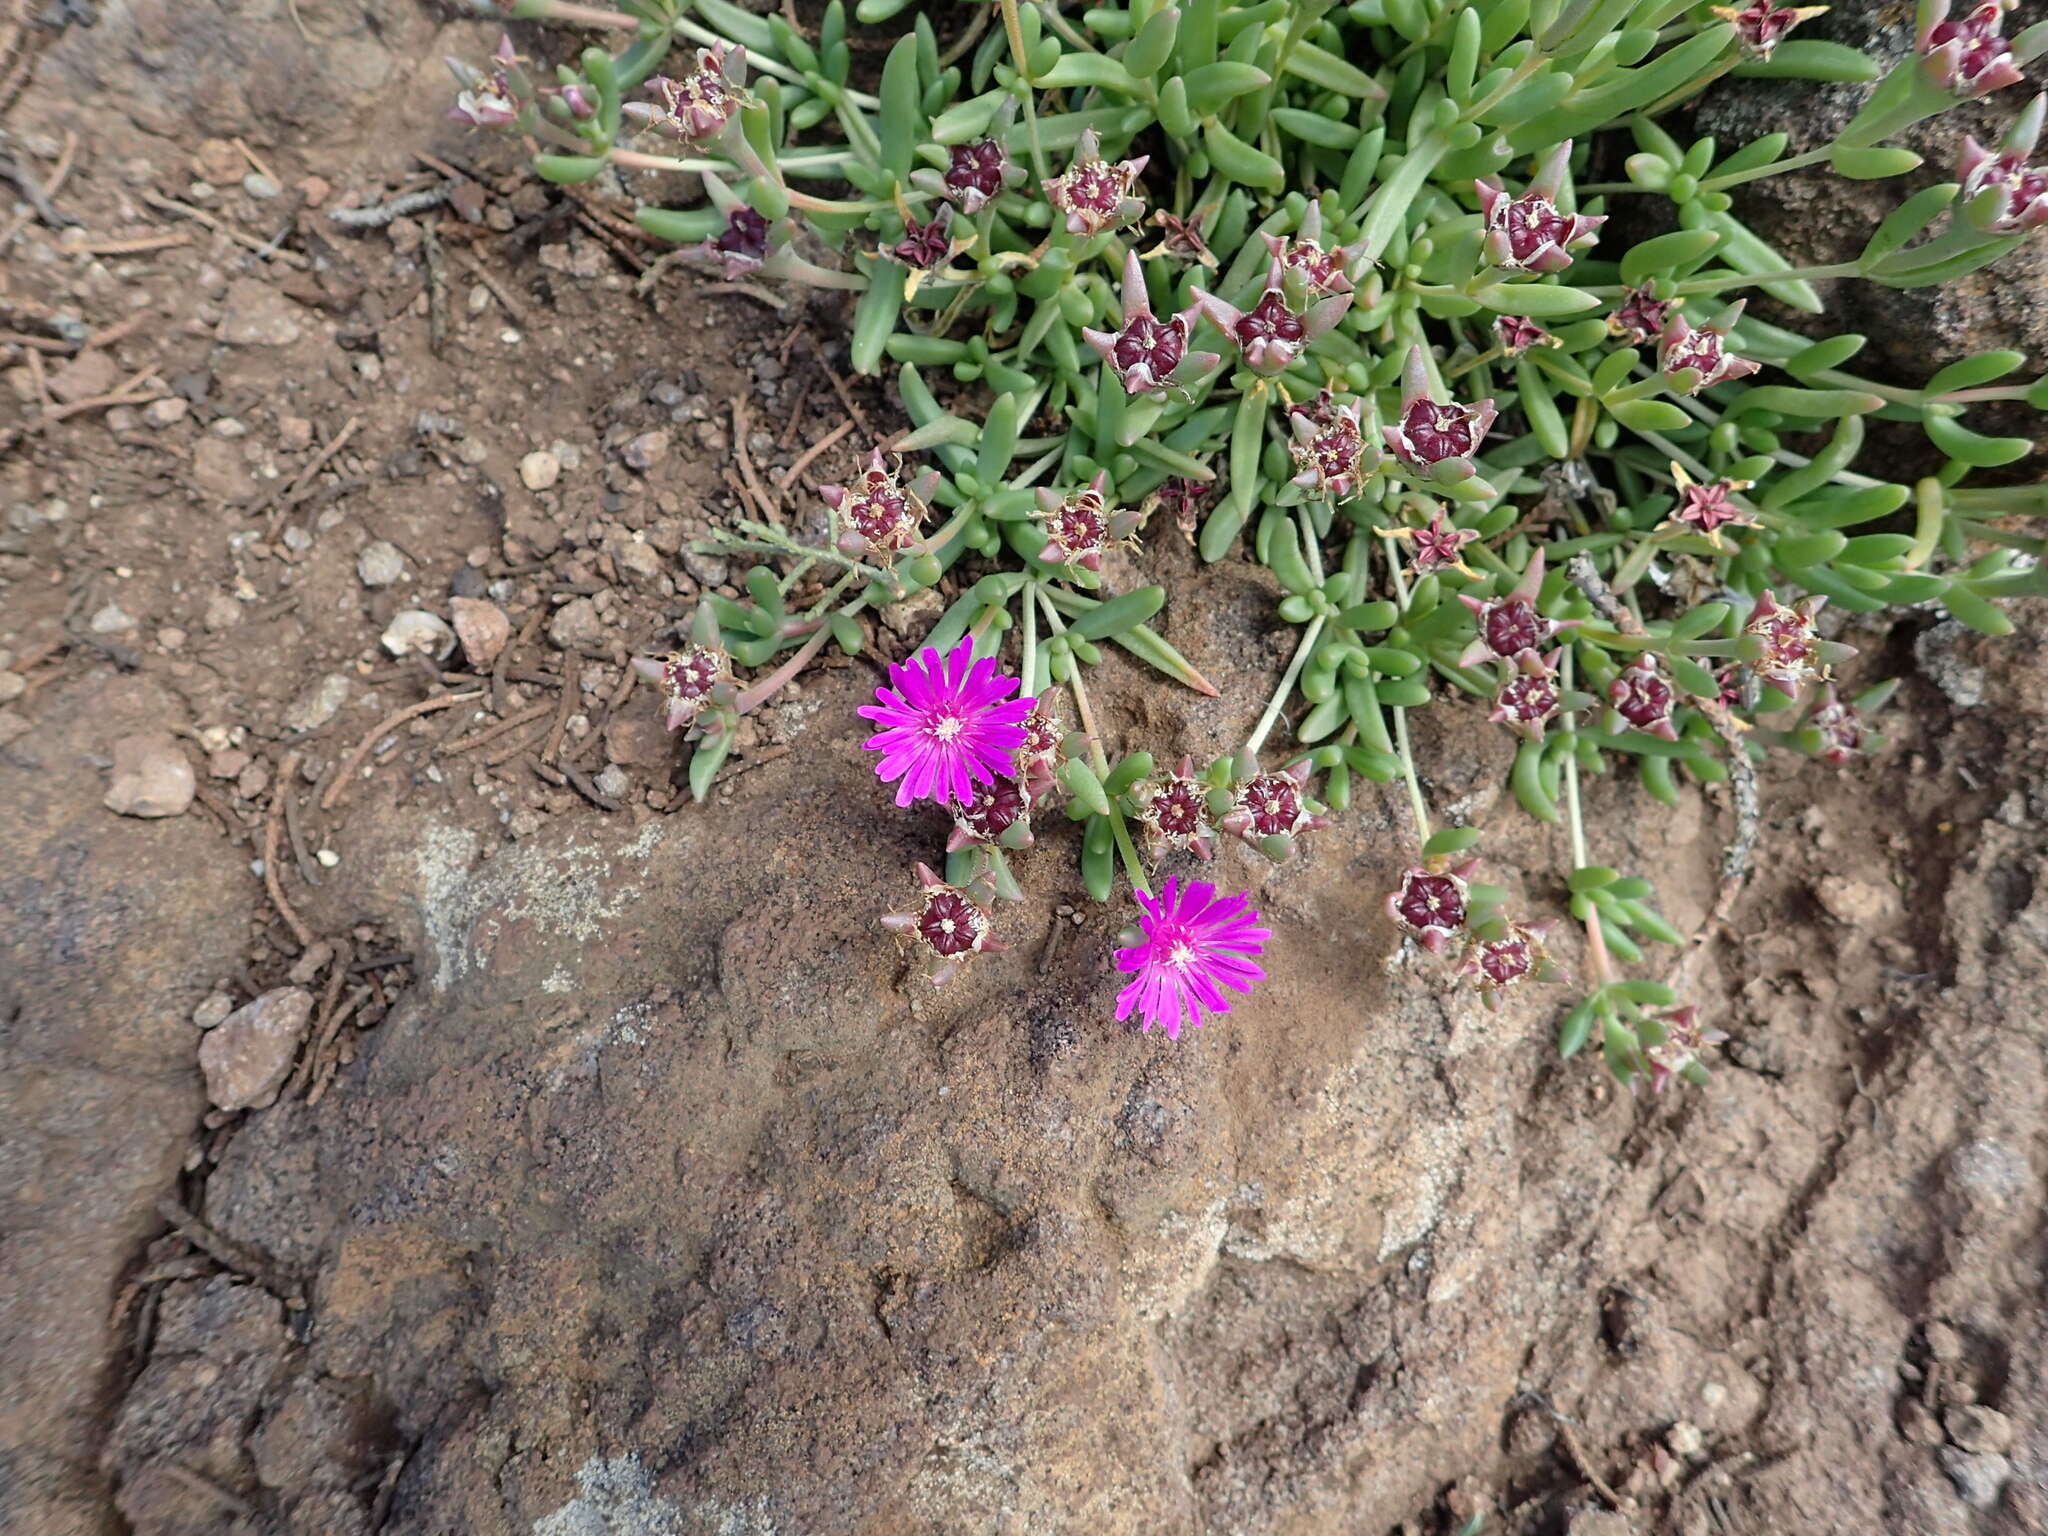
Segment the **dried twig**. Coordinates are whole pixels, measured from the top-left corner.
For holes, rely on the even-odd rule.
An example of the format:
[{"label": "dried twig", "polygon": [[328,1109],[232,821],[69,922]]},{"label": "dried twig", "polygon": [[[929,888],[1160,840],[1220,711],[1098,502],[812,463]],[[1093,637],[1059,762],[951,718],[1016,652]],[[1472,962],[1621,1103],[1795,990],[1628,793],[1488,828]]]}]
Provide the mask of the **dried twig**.
[{"label": "dried twig", "polygon": [[528,321],[528,317],[522,304],[515,300],[509,290],[479,262],[459,249],[450,252],[457,264],[474,277],[495,297],[513,321],[524,326]]},{"label": "dried twig", "polygon": [[143,201],[150,206],[197,222],[267,259],[276,259],[301,270],[309,270],[312,264],[309,258],[298,252],[287,250],[222,221],[206,211],[186,203],[145,190],[140,194]]},{"label": "dried twig", "polygon": [[[46,408],[39,418],[38,425],[52,424],[89,411],[123,405],[142,405],[164,396],[166,392],[160,382],[153,387],[146,387],[154,377],[154,366],[139,371],[112,392]],[[37,354],[29,353],[32,369],[38,367]]]},{"label": "dried twig", "polygon": [[486,728],[437,748],[437,754],[443,756],[458,755],[484,745],[519,727],[540,719],[555,709],[555,704],[544,702],[529,707]]},{"label": "dried twig", "polygon": [[329,221],[344,228],[362,230],[386,227],[398,218],[436,207],[447,201],[453,184],[444,183],[437,186],[401,195],[379,204],[357,208],[337,208],[328,214]]},{"label": "dried twig", "polygon": [[786,491],[794,484],[801,473],[819,457],[835,445],[854,429],[854,422],[849,418],[806,450],[777,480],[780,488]]},{"label": "dried twig", "polygon": [[436,710],[481,697],[481,689],[431,697],[394,712],[365,735],[343,761],[320,801],[321,810],[331,810],[337,804],[376,742],[412,719]]},{"label": "dried twig", "polygon": [[160,1216],[182,1236],[231,1271],[253,1280],[284,1301],[288,1309],[299,1310],[305,1305],[298,1286],[284,1278],[266,1258],[221,1235],[175,1200],[165,1197],[157,1201],[156,1208]]},{"label": "dried twig", "polygon": [[274,781],[265,823],[263,854],[265,887],[275,906],[302,949],[312,947],[314,934],[296,912],[284,894],[277,870],[280,833],[284,815],[284,803],[289,794],[291,778],[297,773],[303,754],[291,751],[283,760]]},{"label": "dried twig", "polygon": [[322,1040],[326,1036],[329,1022],[334,1017],[353,956],[352,947],[344,940],[336,940],[328,965],[327,984],[310,1036],[313,1043],[303,1054],[290,1082],[279,1097],[286,1098],[301,1096],[310,1082]]},{"label": "dried twig", "polygon": [[[150,312],[145,310],[132,314],[125,319],[94,331],[83,343],[80,350],[86,352],[105,348],[125,339],[141,328],[153,318]],[[183,243],[182,235],[179,243]]]},{"label": "dried twig", "polygon": [[844,380],[840,377],[827,358],[822,345],[807,327],[802,334],[818,365],[846,411],[856,422],[864,436],[872,440],[875,436],[873,429],[852,395]]},{"label": "dried twig", "polygon": [[305,1100],[310,1108],[317,1106],[331,1083],[338,1062],[331,1049],[343,1026],[374,995],[370,986],[361,986],[352,992],[346,1002],[333,1013],[318,1034],[308,1060],[313,1063],[313,1079]]},{"label": "dried twig", "polygon": [[556,716],[541,756],[543,761],[552,763],[558,758],[569,717],[580,693],[581,671],[570,658],[565,658]]},{"label": "dried twig", "polygon": [[266,528],[266,538],[273,538],[285,514],[308,494],[308,487],[313,479],[341,450],[350,440],[361,424],[360,416],[352,415],[338,432],[299,473],[282,493],[276,496],[270,508],[271,516]]}]

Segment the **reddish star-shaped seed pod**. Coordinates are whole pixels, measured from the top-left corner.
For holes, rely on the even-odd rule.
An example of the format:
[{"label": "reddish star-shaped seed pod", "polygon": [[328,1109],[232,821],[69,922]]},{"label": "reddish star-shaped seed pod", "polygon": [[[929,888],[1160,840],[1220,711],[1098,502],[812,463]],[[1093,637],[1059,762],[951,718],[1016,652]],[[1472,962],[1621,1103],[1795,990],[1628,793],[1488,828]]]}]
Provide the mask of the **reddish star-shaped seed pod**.
[{"label": "reddish star-shaped seed pod", "polygon": [[1735,504],[1733,496],[1751,488],[1754,482],[1743,480],[1723,480],[1704,485],[1694,482],[1682,466],[1674,462],[1671,469],[1679,491],[1678,503],[1668,522],[1702,534],[1718,549],[1721,545],[1720,529],[1731,526],[1754,527],[1759,522],[1755,514]]},{"label": "reddish star-shaped seed pod", "polygon": [[1493,323],[1497,345],[1504,356],[1518,359],[1537,346],[1556,346],[1561,344],[1555,335],[1526,317],[1502,315],[1496,317]]},{"label": "reddish star-shaped seed pod", "polygon": [[1017,774],[1030,805],[1043,805],[1056,791],[1061,744],[1067,733],[1058,718],[1059,690],[1054,687],[1039,695],[1022,723],[1025,739],[1015,752]]},{"label": "reddish star-shaped seed pod", "polygon": [[1563,213],[1556,205],[1564,180],[1573,141],[1566,139],[1553,149],[1524,193],[1510,199],[1501,183],[1483,178],[1474,183],[1485,223],[1484,251],[1493,265],[1509,271],[1553,273],[1572,265],[1571,248],[1591,243],[1605,217]]},{"label": "reddish star-shaped seed pod", "polygon": [[1275,862],[1283,862],[1291,850],[1291,839],[1299,833],[1329,824],[1304,791],[1313,769],[1305,758],[1280,771],[1258,773],[1236,788],[1234,805],[1218,822],[1221,830],[1257,847]]},{"label": "reddish star-shaped seed pod", "polygon": [[1627,291],[1617,309],[1607,318],[1608,333],[1630,345],[1641,345],[1660,338],[1672,307],[1671,302],[1657,299],[1653,285],[1645,284]]},{"label": "reddish star-shaped seed pod", "polygon": [[819,495],[835,510],[842,527],[837,546],[847,555],[872,556],[887,561],[916,544],[927,509],[926,500],[941,478],[936,471],[928,471],[907,485],[900,482],[901,462],[875,449],[863,474],[851,486],[820,485]]},{"label": "reddish star-shaped seed pod", "polygon": [[694,247],[695,254],[718,265],[725,279],[731,281],[747,277],[759,271],[767,257],[770,246],[770,229],[768,221],[751,207],[741,205],[728,210],[726,230]]},{"label": "reddish star-shaped seed pod", "polygon": [[1321,243],[1321,205],[1311,202],[1293,238],[1266,233],[1261,236],[1272,258],[1266,286],[1282,288],[1295,307],[1305,307],[1310,301],[1352,292],[1368,261],[1363,241],[1327,250]]},{"label": "reddish star-shaped seed pod", "polygon": [[895,260],[917,271],[929,271],[943,264],[951,256],[950,224],[954,213],[950,206],[942,206],[929,223],[921,224],[910,218],[905,219],[905,238],[891,247],[889,253]]},{"label": "reddish star-shaped seed pod", "polygon": [[1192,541],[1196,530],[1200,511],[1213,491],[1213,485],[1189,478],[1175,477],[1164,482],[1153,494],[1152,500],[1170,515],[1176,528]]},{"label": "reddish star-shaped seed pod", "polygon": [[1608,688],[1609,702],[1615,713],[1631,727],[1668,741],[1675,741],[1678,735],[1671,716],[1677,704],[1677,693],[1662,674],[1654,654],[1644,653],[1624,667]]},{"label": "reddish star-shaped seed pod", "polygon": [[884,915],[881,924],[907,942],[927,980],[940,986],[957,974],[976,954],[1000,953],[1008,947],[992,937],[991,893],[979,880],[966,887],[951,886],[921,862],[916,867],[920,888],[918,904],[911,912]]},{"label": "reddish star-shaped seed pod", "polygon": [[1004,776],[978,786],[966,807],[955,809],[955,822],[946,847],[949,854],[974,845],[997,846],[1014,851],[1031,846],[1030,802],[1021,779]]},{"label": "reddish star-shaped seed pod", "polygon": [[2019,233],[2048,226],[2048,168],[2030,166],[2027,161],[2039,140],[2048,103],[2048,95],[2037,96],[2001,141],[1998,153],[1986,149],[1973,138],[1966,136],[1957,171],[1966,215],[1972,224],[1986,232],[2001,234]]},{"label": "reddish star-shaped seed pod", "polygon": [[1925,74],[1937,85],[1960,99],[1972,99],[2023,80],[2023,75],[2002,32],[2004,14],[2015,6],[2018,0],[1981,0],[1968,6],[1958,18],[1950,19],[1951,0],[1923,0],[1917,46]]},{"label": "reddish star-shaped seed pod", "polygon": [[1362,419],[1360,402],[1356,398],[1320,411],[1292,407],[1289,414],[1292,436],[1288,446],[1297,472],[1292,479],[1293,485],[1337,503],[1350,497],[1379,469],[1383,457],[1377,445],[1368,441]]},{"label": "reddish star-shaped seed pod", "polygon": [[1432,396],[1426,363],[1420,346],[1412,346],[1405,363],[1403,381],[1402,412],[1399,422],[1381,428],[1387,444],[1401,464],[1419,476],[1446,484],[1468,479],[1476,472],[1473,457],[1479,450],[1498,412],[1491,398],[1469,405],[1438,403]]},{"label": "reddish star-shaped seed pod", "polygon": [[1386,910],[1395,923],[1424,949],[1441,955],[1452,939],[1466,928],[1469,914],[1469,881],[1478,868],[1478,860],[1467,860],[1453,867],[1437,869],[1422,865],[1406,869],[1396,890],[1386,898]]},{"label": "reddish star-shaped seed pod", "polygon": [[1047,200],[1065,216],[1065,229],[1074,235],[1091,235],[1132,222],[1144,213],[1144,201],[1133,195],[1140,174],[1149,161],[1149,155],[1112,163],[1102,160],[1098,135],[1092,128],[1081,134],[1073,163],[1067,173],[1041,183]]},{"label": "reddish star-shaped seed pod", "polygon": [[732,693],[730,656],[715,646],[700,644],[661,658],[633,657],[634,670],[660,686],[666,706],[666,727],[670,732],[693,726],[703,711],[728,701]]},{"label": "reddish star-shaped seed pod", "polygon": [[1207,805],[1208,787],[1195,777],[1192,759],[1184,755],[1174,773],[1156,776],[1140,787],[1137,797],[1136,819],[1153,841],[1185,849],[1204,861],[1214,857],[1214,832]]},{"label": "reddish star-shaped seed pod", "polygon": [[1236,346],[1247,367],[1264,378],[1284,372],[1309,345],[1333,328],[1352,304],[1352,294],[1343,293],[1322,299],[1299,311],[1291,305],[1284,288],[1269,280],[1269,285],[1251,311],[1243,311],[1197,286],[1190,289],[1197,306]]},{"label": "reddish star-shaped seed pod", "polygon": [[1560,712],[1562,695],[1556,673],[1556,651],[1546,656],[1527,649],[1514,658],[1512,672],[1498,690],[1489,720],[1504,724],[1532,740],[1542,740],[1548,722]]},{"label": "reddish star-shaped seed pod", "polygon": [[634,104],[633,115],[678,138],[695,143],[717,137],[752,99],[743,89],[746,55],[743,46],[728,50],[722,42],[697,52],[694,69],[678,77],[655,76],[647,82],[659,105]]},{"label": "reddish star-shaped seed pod", "polygon": [[1544,573],[1544,555],[1539,547],[1514,588],[1503,597],[1485,601],[1461,592],[1458,599],[1475,618],[1478,633],[1459,658],[1458,666],[1468,668],[1490,660],[1511,661],[1524,651],[1538,651],[1564,630],[1578,626],[1579,620],[1552,620],[1541,615],[1537,609]]},{"label": "reddish star-shaped seed pod", "polygon": [[1806,597],[1789,607],[1778,603],[1768,588],[1758,597],[1739,643],[1738,654],[1758,677],[1789,697],[1796,697],[1805,680],[1824,676],[1829,663],[1852,653],[1854,649],[1820,640],[1815,622],[1825,597]]},{"label": "reddish star-shaped seed pod", "polygon": [[1747,303],[1738,300],[1705,326],[1695,329],[1682,314],[1673,311],[1666,320],[1659,344],[1658,368],[1667,386],[1676,393],[1693,396],[1702,389],[1757,372],[1761,364],[1725,352],[1726,339]]},{"label": "reddish star-shaped seed pod", "polygon": [[1199,217],[1185,218],[1164,210],[1155,210],[1148,221],[1162,231],[1161,241],[1149,255],[1169,255],[1183,261],[1191,261],[1212,269],[1217,266],[1217,260],[1207,246],[1200,229]]},{"label": "reddish star-shaped seed pod", "polygon": [[1409,545],[1410,572],[1418,576],[1445,569],[1456,569],[1469,577],[1477,576],[1462,560],[1462,547],[1479,537],[1476,530],[1461,528],[1450,522],[1440,504],[1433,511],[1430,522],[1422,528],[1406,526],[1380,530],[1382,536],[1402,541]]},{"label": "reddish star-shaped seed pod", "polygon": [[[1489,1008],[1498,1008],[1505,993],[1527,981],[1543,982],[1561,979],[1562,971],[1547,957],[1546,941],[1555,924],[1554,920],[1544,919],[1529,924],[1506,921],[1487,937],[1474,937],[1466,952],[1459,972],[1476,984]],[[1494,926],[1482,924],[1482,932]]]},{"label": "reddish star-shaped seed pod", "polygon": [[1108,484],[1106,473],[1099,473],[1087,488],[1064,495],[1041,487],[1034,492],[1037,505],[1032,517],[1043,526],[1048,537],[1037,558],[1047,563],[1100,571],[1103,556],[1110,548],[1129,539],[1140,523],[1140,513],[1108,506],[1106,500]]},{"label": "reddish star-shaped seed pod", "polygon": [[1126,253],[1122,292],[1122,327],[1114,333],[1083,327],[1082,338],[1110,365],[1128,394],[1164,398],[1169,387],[1185,385],[1213,369],[1222,361],[1218,354],[1186,348],[1198,312],[1194,307],[1163,320],[1152,313],[1141,260],[1134,249]]},{"label": "reddish star-shaped seed pod", "polygon": [[1709,1045],[1724,1042],[1729,1036],[1718,1030],[1705,1028],[1698,1022],[1696,1005],[1688,1005],[1657,1016],[1654,1022],[1662,1030],[1663,1040],[1644,1048],[1653,1093],[1662,1093],[1673,1079],[1698,1060],[1700,1053]]},{"label": "reddish star-shaped seed pod", "polygon": [[1828,6],[1789,7],[1776,5],[1773,0],[1752,0],[1742,7],[1718,6],[1710,7],[1712,16],[1735,25],[1739,44],[1746,57],[1760,61],[1769,59],[1780,41],[1797,25],[1826,13]]}]

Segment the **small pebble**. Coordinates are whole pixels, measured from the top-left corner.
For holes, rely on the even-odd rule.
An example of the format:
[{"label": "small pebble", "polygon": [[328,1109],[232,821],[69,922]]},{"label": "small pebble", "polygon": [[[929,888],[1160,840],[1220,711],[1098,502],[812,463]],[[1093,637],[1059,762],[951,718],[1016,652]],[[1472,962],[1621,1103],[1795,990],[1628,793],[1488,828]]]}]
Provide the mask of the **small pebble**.
[{"label": "small pebble", "polygon": [[307,1030],[315,1002],[311,992],[299,987],[284,987],[263,994],[210,1029],[200,1044],[199,1059],[211,1103],[223,1110],[261,1108],[273,1102],[289,1074],[299,1046]]},{"label": "small pebble", "polygon": [[522,482],[529,490],[544,491],[555,485],[559,479],[563,466],[560,457],[551,451],[537,450],[523,457],[518,468]]},{"label": "small pebble", "polygon": [[1975,1405],[1949,1407],[1944,1417],[1949,1439],[1964,1450],[1977,1453],[2003,1453],[2010,1450],[2015,1440],[2015,1426],[2010,1418],[1997,1410]]},{"label": "small pebble", "polygon": [[1973,1454],[1951,1446],[1942,1446],[1937,1452],[1937,1458],[1964,1502],[1975,1509],[1990,1509],[1998,1503],[2006,1484],[2012,1476],[2012,1467],[2008,1458],[2000,1454]]},{"label": "small pebble", "polygon": [[392,586],[402,579],[405,573],[405,562],[401,552],[387,541],[377,540],[367,545],[359,552],[356,563],[359,579],[367,588],[378,589]]},{"label": "small pebble", "polygon": [[[451,599],[454,630],[472,667],[480,672],[489,670],[513,635],[510,620],[498,606],[486,599],[459,596]],[[474,570],[465,565],[461,570]]]},{"label": "small pebble", "polygon": [[234,1010],[233,998],[223,991],[214,991],[196,1006],[191,1016],[192,1023],[201,1030],[211,1030],[231,1015]]},{"label": "small pebble", "polygon": [[282,541],[290,552],[302,554],[311,549],[313,542],[312,534],[302,527],[292,526],[285,529],[282,534]]},{"label": "small pebble", "polygon": [[449,625],[437,616],[422,610],[408,610],[397,614],[380,637],[385,650],[397,658],[413,654],[425,654],[440,658],[447,656],[454,648],[456,637]]},{"label": "small pebble", "polygon": [[180,815],[188,809],[196,795],[196,776],[187,756],[169,731],[129,734],[114,743],[112,775],[102,804],[119,815],[153,819]]},{"label": "small pebble", "polygon": [[242,178],[241,185],[245,193],[251,197],[260,200],[270,200],[279,196],[282,189],[276,181],[261,173],[252,171]]},{"label": "small pebble", "polygon": [[334,868],[340,861],[340,855],[334,850],[327,848],[321,848],[315,852],[314,858],[325,868]]},{"label": "small pebble", "polygon": [[89,628],[96,634],[109,634],[125,632],[136,627],[136,621],[117,604],[111,602],[98,609],[89,620]]},{"label": "small pebble", "polygon": [[153,402],[142,410],[141,417],[143,423],[152,429],[161,430],[166,429],[184,420],[190,413],[190,403],[182,397],[170,396]]},{"label": "small pebble", "polygon": [[613,800],[617,800],[623,797],[631,786],[631,781],[621,768],[614,764],[606,767],[594,780],[595,786],[600,793]]},{"label": "small pebble", "polygon": [[311,445],[313,438],[313,425],[309,418],[287,415],[278,417],[279,450],[290,453],[303,451]]},{"label": "small pebble", "polygon": [[638,435],[628,442],[622,454],[624,463],[635,471],[646,472],[665,460],[669,453],[671,437],[667,430],[655,430]]}]

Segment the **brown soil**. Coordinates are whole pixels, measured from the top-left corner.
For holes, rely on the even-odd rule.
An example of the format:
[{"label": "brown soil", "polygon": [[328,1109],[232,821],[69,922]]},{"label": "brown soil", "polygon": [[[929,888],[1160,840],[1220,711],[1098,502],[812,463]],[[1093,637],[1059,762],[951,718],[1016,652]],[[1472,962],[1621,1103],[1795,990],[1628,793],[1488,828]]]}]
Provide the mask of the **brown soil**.
[{"label": "brown soil", "polygon": [[[2043,1328],[2044,860],[2044,621],[1995,646],[1923,617],[1855,632],[1859,678],[1906,674],[1886,757],[1850,774],[1785,763],[1768,772],[1761,867],[1703,972],[1698,1001],[1733,1036],[1710,1088],[1636,1099],[1551,1049],[1552,998],[1488,1014],[1434,966],[1401,958],[1377,904],[1407,852],[1399,798],[1370,793],[1282,869],[1224,856],[1275,922],[1274,980],[1230,1019],[1174,1046],[1111,1025],[1107,947],[1122,918],[1081,898],[1064,830],[1028,860],[1016,947],[937,995],[911,986],[873,924],[944,830],[886,805],[857,747],[872,661],[824,666],[759,718],[703,808],[624,668],[729,572],[681,547],[857,411],[887,429],[883,396],[844,379],[836,311],[771,305],[674,273],[636,299],[637,247],[602,212],[531,185],[438,120],[437,58],[480,42],[405,0],[291,9],[135,0],[49,37],[3,146],[84,228],[16,230],[0,275],[0,328],[22,333],[0,368],[0,763],[0,1523],[23,1533],[388,1533],[1453,1532],[1475,1511],[1518,1534],[2048,1531],[2048,1328]],[[1196,562],[1167,534],[1142,559],[1172,587],[1167,633],[1225,692],[1212,704],[1108,662],[1100,704],[1122,744],[1220,751],[1251,721],[1286,642],[1264,581]],[[1423,717],[1432,795],[1533,905],[1555,905],[1563,844],[1499,795],[1507,748],[1469,707]],[[317,997],[313,1036],[277,1104],[230,1115],[207,1108],[194,1009],[301,983]],[[1655,814],[1624,784],[1592,792],[1595,855],[1652,874],[1675,921],[1703,915],[1729,817],[1718,793]],[[520,637],[496,676],[387,654],[378,637],[401,610],[449,613],[450,593],[496,602]],[[100,805],[116,740],[175,731],[201,786],[183,816],[138,821]],[[442,181],[416,147],[475,169],[482,196],[354,235],[328,213]],[[147,371],[135,403],[55,418],[43,398],[90,397]],[[403,566],[394,585],[366,586],[358,557],[381,540]],[[843,473],[869,434],[856,427],[804,476]],[[519,465],[536,450],[562,459],[557,483],[529,491]],[[872,631],[876,654],[907,649],[917,617]],[[124,254],[100,242],[182,233],[186,243]],[[267,243],[262,257],[162,197]],[[408,705],[477,693],[392,726]],[[243,190],[257,160],[279,195]]]}]

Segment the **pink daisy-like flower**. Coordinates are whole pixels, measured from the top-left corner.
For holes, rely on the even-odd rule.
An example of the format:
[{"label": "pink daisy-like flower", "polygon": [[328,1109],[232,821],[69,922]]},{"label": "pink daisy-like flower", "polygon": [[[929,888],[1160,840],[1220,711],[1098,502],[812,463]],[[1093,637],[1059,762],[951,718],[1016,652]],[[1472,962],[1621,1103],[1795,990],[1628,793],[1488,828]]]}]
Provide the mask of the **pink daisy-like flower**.
[{"label": "pink daisy-like flower", "polygon": [[1206,1013],[1227,1014],[1231,1007],[1223,992],[1224,986],[1244,995],[1267,974],[1253,962],[1271,935],[1249,904],[1247,891],[1225,898],[1208,882],[1193,882],[1183,887],[1170,876],[1156,896],[1134,893],[1145,915],[1138,920],[1145,942],[1116,951],[1118,969],[1138,975],[1118,996],[1116,1018],[1121,1021],[1138,1011],[1143,1031],[1161,1025],[1170,1039],[1177,1039],[1183,1027],[1199,1027]]},{"label": "pink daisy-like flower", "polygon": [[863,744],[882,755],[876,773],[885,782],[899,781],[896,802],[901,807],[926,797],[945,805],[969,806],[975,786],[1014,772],[1014,753],[1027,741],[1023,724],[1035,701],[1029,698],[1005,699],[1019,687],[1019,679],[1000,675],[994,658],[974,659],[972,638],[963,638],[947,656],[928,646],[907,663],[889,665],[890,688],[876,689],[877,704],[863,706],[856,712],[883,727]]}]

